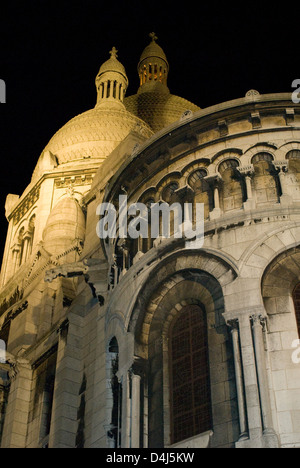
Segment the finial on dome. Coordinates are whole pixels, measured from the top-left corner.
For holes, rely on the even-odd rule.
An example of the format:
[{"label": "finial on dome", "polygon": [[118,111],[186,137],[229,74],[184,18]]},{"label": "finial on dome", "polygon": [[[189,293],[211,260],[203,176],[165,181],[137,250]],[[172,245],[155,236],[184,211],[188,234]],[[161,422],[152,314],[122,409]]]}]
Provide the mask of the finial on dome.
[{"label": "finial on dome", "polygon": [[158,39],[158,38],[154,32],[151,32],[149,35],[149,36],[152,40],[152,42],[156,42]]},{"label": "finial on dome", "polygon": [[119,105],[123,106],[123,101],[128,85],[128,80],[124,66],[119,62],[117,54],[118,50],[113,46],[110,52],[110,58],[102,65],[96,78],[97,98],[97,106],[105,104],[111,106]]},{"label": "finial on dome", "polygon": [[119,51],[115,48],[117,47],[112,47],[112,50],[109,52],[111,56],[111,58],[116,58],[118,57],[117,52]]}]

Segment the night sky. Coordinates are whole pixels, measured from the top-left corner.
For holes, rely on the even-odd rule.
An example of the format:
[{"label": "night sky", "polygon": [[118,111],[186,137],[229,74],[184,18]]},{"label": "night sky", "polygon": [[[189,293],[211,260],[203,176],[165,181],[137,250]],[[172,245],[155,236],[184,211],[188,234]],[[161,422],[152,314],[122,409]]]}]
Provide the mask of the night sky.
[{"label": "night sky", "polygon": [[34,168],[41,152],[55,132],[72,117],[93,107],[96,102],[95,77],[102,63],[109,58],[109,52],[114,45],[118,50],[118,58],[125,67],[129,80],[127,95],[136,93],[138,86],[137,64],[144,47],[150,42],[149,33],[153,31],[158,35],[158,43],[165,51],[170,67],[168,86],[172,94],[182,96],[203,108],[221,102],[241,97],[250,89],[255,88],[261,93],[290,92],[292,80],[300,78],[299,61],[299,10],[294,3],[275,2],[267,7],[265,3],[241,2],[239,8],[228,2],[177,1],[167,2],[150,0],[144,1],[100,1],[94,0],[74,1],[12,1],[0,3],[0,79],[6,80],[7,102],[0,105],[0,134],[1,180],[0,203],[0,257],[5,239],[7,224],[4,213],[5,198],[8,193],[21,194],[29,183]]}]

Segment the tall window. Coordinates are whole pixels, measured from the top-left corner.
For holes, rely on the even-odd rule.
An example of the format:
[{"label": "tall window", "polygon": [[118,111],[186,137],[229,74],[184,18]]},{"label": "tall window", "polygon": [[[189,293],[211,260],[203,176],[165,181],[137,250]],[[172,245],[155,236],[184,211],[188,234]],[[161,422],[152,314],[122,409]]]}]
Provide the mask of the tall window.
[{"label": "tall window", "polygon": [[204,179],[207,175],[207,171],[204,169],[198,169],[193,172],[190,176],[188,180],[189,185],[191,186],[195,193],[194,197],[193,212],[193,219],[196,220],[196,203],[204,203],[204,216],[206,220],[209,216],[210,211],[212,211],[213,207],[213,194],[208,182]]},{"label": "tall window", "polygon": [[121,418],[122,410],[121,406],[122,396],[122,389],[121,385],[118,380],[117,374],[119,367],[119,348],[117,340],[114,336],[110,341],[108,350],[109,364],[108,362],[109,367],[108,371],[109,371],[110,384],[109,405],[111,407],[110,422],[110,426],[107,434],[109,441],[110,448],[119,448],[121,445]]},{"label": "tall window", "polygon": [[35,424],[35,428],[39,430],[38,440],[41,447],[48,448],[50,430],[51,424],[54,389],[57,355],[57,346],[52,350],[52,354],[48,357],[42,358],[41,361],[36,363],[34,380],[35,378],[35,388],[30,415],[30,422],[35,420],[40,422]]},{"label": "tall window", "polygon": [[169,343],[170,347],[169,353],[170,359],[170,383],[171,405],[171,443],[175,443],[212,429],[210,386],[208,358],[208,350],[207,329],[205,312],[199,306],[193,305],[184,307],[181,311],[179,315],[174,321],[171,327]]},{"label": "tall window", "polygon": [[300,283],[299,283],[294,290],[293,294],[293,298],[295,309],[296,319],[298,328],[299,338],[300,336]]}]

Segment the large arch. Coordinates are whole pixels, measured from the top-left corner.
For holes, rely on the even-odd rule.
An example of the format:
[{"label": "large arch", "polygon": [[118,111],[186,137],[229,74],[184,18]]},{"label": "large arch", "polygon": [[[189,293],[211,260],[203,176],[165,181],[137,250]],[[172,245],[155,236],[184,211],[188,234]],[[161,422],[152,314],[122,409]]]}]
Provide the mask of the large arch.
[{"label": "large arch", "polygon": [[[211,442],[212,446],[232,446],[239,436],[238,412],[237,407],[234,368],[229,330],[223,317],[224,307],[224,300],[221,282],[232,281],[232,276],[228,274],[230,267],[220,260],[206,254],[202,261],[202,265],[206,265],[206,269],[195,268],[195,256],[188,255],[184,258],[178,258],[162,264],[148,280],[133,312],[130,328],[135,337],[135,355],[142,358],[147,362],[148,426],[148,439],[149,447],[160,447],[169,446],[171,442],[170,399],[169,349],[168,342],[171,325],[185,307],[189,305],[197,305],[204,311],[207,325],[211,399],[212,425],[213,436]],[[201,444],[201,435],[192,435],[200,440],[196,443]]]},{"label": "large arch", "polygon": [[299,335],[299,322],[297,318],[297,306],[294,295],[295,290],[300,287],[300,246],[290,249],[278,255],[267,267],[262,278],[262,296],[267,314],[268,340],[267,345],[269,357],[269,374],[274,397],[274,407],[273,418],[283,446],[286,440],[292,440],[299,431],[297,420],[299,412],[299,388],[297,384],[300,378],[299,364],[293,361],[293,350],[294,342],[298,343]]}]

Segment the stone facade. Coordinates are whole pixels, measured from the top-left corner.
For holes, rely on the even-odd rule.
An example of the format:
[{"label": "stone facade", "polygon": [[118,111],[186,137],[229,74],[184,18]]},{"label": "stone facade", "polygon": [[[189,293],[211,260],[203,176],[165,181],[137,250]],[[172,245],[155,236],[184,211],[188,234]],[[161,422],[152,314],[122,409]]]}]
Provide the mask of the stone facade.
[{"label": "stone facade", "polygon": [[[152,41],[143,52],[139,65],[140,87],[136,95],[125,97],[128,80],[114,48],[96,77],[97,103],[95,108],[73,119],[53,137],[40,157],[31,182],[22,196],[8,194],[5,213],[9,223],[1,273],[0,310],[0,337],[6,344],[5,362],[0,362],[0,439],[2,448],[48,448],[229,447],[300,447],[300,365],[297,358],[300,318],[297,288],[300,281],[300,105],[292,103],[291,94],[261,95],[252,89],[243,98],[202,109],[170,93],[167,87],[168,61],[153,34]],[[127,194],[128,203],[204,203],[205,239],[202,249],[196,249],[184,239],[169,238],[145,239],[116,238],[105,241],[97,237],[97,206],[106,201],[117,207],[119,194]],[[196,358],[192,358],[194,379],[193,389],[187,386],[190,376],[182,371],[182,394],[176,407],[175,379],[171,353],[172,334],[177,320],[198,309],[204,316],[208,373],[203,377],[204,364],[196,371]],[[194,430],[186,423],[179,409],[188,394],[188,407],[194,406]],[[204,411],[192,401],[207,399],[210,415],[204,426],[200,421]],[[186,422],[193,417],[185,409]]]}]

